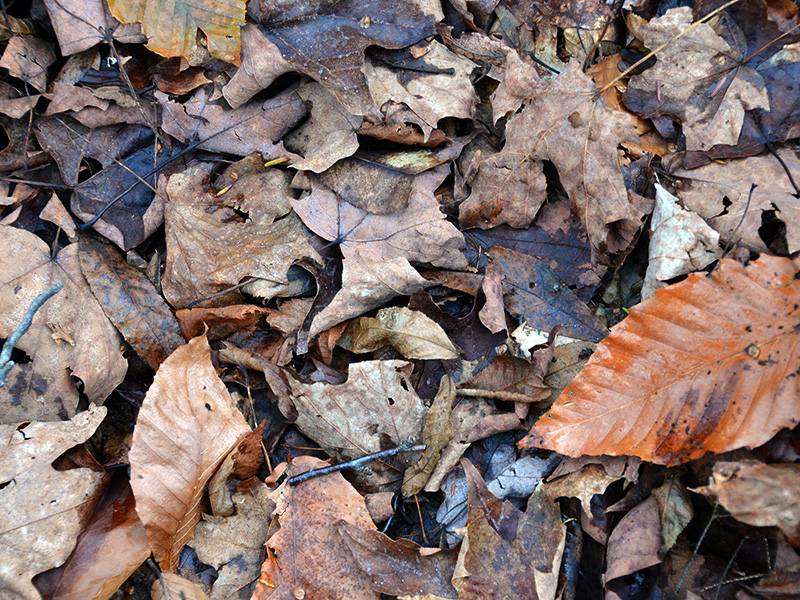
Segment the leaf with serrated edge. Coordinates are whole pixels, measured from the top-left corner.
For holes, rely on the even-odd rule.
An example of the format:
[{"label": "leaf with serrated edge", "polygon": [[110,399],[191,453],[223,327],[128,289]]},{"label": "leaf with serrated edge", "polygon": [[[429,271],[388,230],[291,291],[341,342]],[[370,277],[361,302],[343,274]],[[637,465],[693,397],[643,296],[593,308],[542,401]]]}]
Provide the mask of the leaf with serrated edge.
[{"label": "leaf with serrated edge", "polygon": [[629,317],[613,328],[610,336],[600,343],[586,368],[562,393],[548,413],[542,416],[519,446],[548,448],[570,456],[606,454],[635,456],[661,464],[672,465],[699,458],[708,452],[721,453],[745,446],[755,447],[768,441],[780,428],[796,426],[800,412],[800,398],[797,322],[800,309],[800,282],[796,277],[799,262],[784,258],[764,256],[746,267],[733,260],[722,260],[718,269],[711,274],[693,274],[683,282],[657,291],[655,297],[633,308]]}]

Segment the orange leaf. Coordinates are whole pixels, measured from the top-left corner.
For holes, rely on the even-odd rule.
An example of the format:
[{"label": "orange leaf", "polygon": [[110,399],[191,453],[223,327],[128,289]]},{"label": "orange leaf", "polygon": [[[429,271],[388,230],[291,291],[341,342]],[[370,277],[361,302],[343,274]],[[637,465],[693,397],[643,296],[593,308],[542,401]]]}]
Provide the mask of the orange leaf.
[{"label": "orange leaf", "polygon": [[667,466],[695,459],[709,452],[721,452],[765,443],[782,427],[793,427],[798,421],[800,402],[797,323],[800,306],[800,285],[797,260],[765,256],[746,267],[733,260],[722,260],[719,268],[710,275],[692,274],[686,281],[657,291],[656,296],[634,308],[628,318],[612,329],[611,335],[599,344],[587,367],[561,394],[549,412],[540,418],[519,446],[548,448],[572,456],[604,454],[631,455]]},{"label": "orange leaf", "polygon": [[205,337],[197,337],[176,351],[161,365],[147,394],[137,419],[130,453],[131,485],[136,501],[136,509],[145,528],[147,538],[154,555],[164,570],[173,570],[177,565],[181,549],[192,536],[200,515],[200,502],[205,486],[220,463],[250,429],[224,385],[216,374],[210,359],[210,350]]}]

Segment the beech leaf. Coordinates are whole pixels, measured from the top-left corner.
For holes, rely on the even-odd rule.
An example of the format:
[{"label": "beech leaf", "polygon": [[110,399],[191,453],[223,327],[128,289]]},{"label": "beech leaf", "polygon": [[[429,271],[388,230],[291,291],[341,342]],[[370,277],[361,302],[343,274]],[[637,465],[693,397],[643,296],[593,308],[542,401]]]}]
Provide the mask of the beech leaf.
[{"label": "beech leaf", "polygon": [[672,465],[695,459],[709,452],[721,453],[745,446],[755,447],[768,441],[780,428],[796,426],[800,412],[797,316],[800,309],[800,282],[797,278],[798,261],[764,255],[747,266],[724,258],[713,274],[692,274],[683,282],[658,290],[653,298],[633,308],[629,317],[613,328],[610,336],[600,343],[583,372],[564,390],[548,413],[540,418],[520,446],[548,448],[570,456],[605,454],[636,456],[659,464]]},{"label": "beech leaf", "polygon": [[208,343],[204,337],[197,337],[176,351],[161,365],[139,411],[130,452],[131,480],[137,511],[146,531],[148,541],[155,557],[164,570],[171,571],[177,567],[180,552],[184,545],[193,535],[194,527],[200,518],[200,503],[206,485],[217,467],[250,429],[212,365]]},{"label": "beech leaf", "polygon": [[356,353],[364,353],[371,352],[387,345],[392,345],[405,359],[433,360],[438,359],[447,360],[456,358],[459,354],[457,350],[439,325],[419,311],[414,311],[404,307],[392,307],[379,310],[375,318],[363,317],[350,323],[337,342],[339,346]]}]

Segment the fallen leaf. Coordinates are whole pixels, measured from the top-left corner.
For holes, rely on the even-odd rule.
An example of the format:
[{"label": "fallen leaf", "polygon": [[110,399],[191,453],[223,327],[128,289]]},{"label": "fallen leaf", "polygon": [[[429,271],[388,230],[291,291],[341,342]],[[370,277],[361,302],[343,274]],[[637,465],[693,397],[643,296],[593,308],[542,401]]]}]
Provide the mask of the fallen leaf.
[{"label": "fallen leaf", "polygon": [[147,538],[156,559],[165,571],[176,569],[181,549],[194,533],[194,527],[200,518],[200,504],[206,484],[219,464],[250,429],[211,364],[209,347],[205,337],[197,337],[174,352],[160,367],[139,411],[130,452],[131,484],[136,500],[136,508],[147,534]]},{"label": "fallen leaf", "polygon": [[[405,441],[420,442],[426,409],[408,379],[410,363],[396,360],[351,363],[348,367],[348,379],[344,384],[334,385],[322,383],[304,384],[290,379],[293,402],[298,414],[296,424],[301,432],[317,442],[331,455],[340,460],[349,460],[398,446]],[[366,478],[371,487],[382,486],[398,487],[407,464],[414,461],[414,454],[405,453],[400,457],[370,464],[373,474]]]},{"label": "fallen leaf", "polygon": [[55,258],[51,258],[49,246],[35,235],[22,229],[0,226],[0,236],[3,240],[5,251],[0,259],[0,337],[7,339],[19,324],[33,299],[56,282],[63,282],[64,288],[47,302],[35,315],[32,326],[15,346],[31,357],[31,362],[19,364],[12,370],[6,383],[0,390],[0,403],[3,422],[51,419],[70,419],[75,413],[80,395],[70,375],[77,377],[83,382],[83,392],[91,402],[102,403],[126,376],[127,362],[121,352],[122,339],[103,313],[80,270],[77,244],[72,244],[62,249]]},{"label": "fallen leaf", "polygon": [[661,562],[662,558],[660,554],[663,542],[661,534],[661,522],[658,503],[655,498],[650,497],[627,513],[613,530],[609,538],[606,559],[608,565],[604,576],[606,584],[613,579],[631,574]]},{"label": "fallen leaf", "polygon": [[766,464],[751,460],[736,462],[719,461],[714,465],[709,485],[695,490],[703,494],[716,496],[723,507],[737,520],[758,527],[778,526],[785,535],[793,547],[800,547],[800,512],[796,501],[800,485],[800,469],[797,464]]},{"label": "fallen leaf", "polygon": [[690,275],[687,280],[656,292],[655,297],[631,309],[631,315],[612,329],[612,334],[599,344],[589,364],[520,443],[522,447],[545,447],[570,456],[597,454],[631,455],[660,464],[672,465],[695,459],[709,452],[720,453],[744,446],[761,446],[781,428],[796,425],[800,411],[800,399],[794,373],[797,368],[795,314],[800,303],[800,285],[795,277],[797,263],[788,259],[765,256],[747,266],[725,258],[711,275]]},{"label": "fallen leaf", "polygon": [[[689,171],[679,171],[675,173],[683,178],[684,185],[678,193],[687,208],[696,212],[720,233],[722,240],[728,244],[740,243],[756,251],[789,254],[800,250],[800,211],[796,203],[796,192],[780,161],[793,173],[800,173],[800,161],[790,148],[777,148],[776,152],[781,161],[770,155],[728,161],[724,164],[716,163]],[[770,213],[776,222],[782,226],[777,237],[763,239],[761,234],[763,221]]]},{"label": "fallen leaf", "polygon": [[666,286],[666,282],[681,275],[701,270],[722,256],[722,251],[719,246],[719,234],[713,229],[697,214],[681,207],[678,202],[678,198],[666,191],[660,184],[656,183],[656,203],[651,219],[651,234],[647,269],[642,290],[642,299],[646,300],[654,295],[655,289]]},{"label": "fallen leaf", "polygon": [[0,68],[6,68],[10,75],[26,82],[41,92],[47,91],[47,69],[56,59],[55,53],[51,44],[30,35],[16,35],[9,40],[0,60]]},{"label": "fallen leaf", "polygon": [[336,345],[359,354],[374,351],[391,344],[405,359],[431,360],[440,359],[445,361],[458,357],[458,352],[441,327],[422,313],[402,307],[390,307],[379,310],[375,317],[362,317],[351,322],[341,335]]},{"label": "fallen leaf", "polygon": [[190,58],[197,43],[198,28],[202,30],[206,37],[207,47],[212,56],[231,63],[239,64],[240,43],[239,32],[240,25],[245,19],[245,2],[241,0],[219,3],[207,0],[188,2],[181,0],[110,0],[108,4],[113,16],[123,23],[141,23],[142,31],[148,38],[147,48],[161,56]]},{"label": "fallen leaf", "polygon": [[139,567],[150,555],[150,548],[147,542],[144,529],[136,513],[133,495],[127,477],[117,477],[111,482],[87,526],[79,538],[74,551],[65,564],[37,579],[36,584],[43,596],[49,600],[104,600],[110,598],[114,593]]},{"label": "fallen leaf", "polygon": [[451,376],[447,375],[441,378],[439,389],[426,415],[422,433],[422,442],[426,447],[417,463],[408,468],[405,473],[401,492],[406,498],[417,494],[425,487],[441,456],[441,452],[454,437],[454,430],[451,422],[452,406],[456,396],[455,385]]},{"label": "fallen leaf", "polygon": [[[656,64],[630,80],[624,95],[624,103],[635,112],[647,118],[669,116],[681,122],[686,138],[686,150],[708,150],[717,144],[734,145],[738,142],[746,111],[760,109],[769,111],[770,105],[764,79],[756,69],[744,63],[749,59],[737,39],[736,24],[729,18],[723,17],[725,24],[719,26],[720,33],[709,23],[693,23],[692,8],[678,7],[670,10],[639,28],[637,32],[645,46],[654,50],[665,46],[658,51]],[[730,30],[721,35],[723,27]]]},{"label": "fallen leaf", "polygon": [[491,259],[503,277],[502,283],[505,293],[505,308],[512,314],[522,317],[531,326],[548,331],[555,325],[561,325],[561,334],[573,338],[596,342],[608,335],[605,327],[583,301],[579,300],[567,286],[563,284],[548,266],[532,257],[501,247],[492,247],[489,251]]},{"label": "fallen leaf", "polygon": [[176,349],[184,344],[177,322],[167,305],[146,276],[126,263],[116,249],[97,238],[83,235],[78,245],[82,272],[106,314],[118,330],[139,355],[154,371]]},{"label": "fallen leaf", "polygon": [[238,599],[240,590],[247,589],[258,579],[261,565],[264,560],[264,542],[267,537],[275,504],[273,500],[268,496],[269,490],[265,484],[254,478],[239,484],[233,496],[233,502],[236,510],[234,515],[224,518],[207,515],[197,524],[195,535],[190,544],[202,562],[214,567],[219,575],[213,585],[211,595],[214,600],[228,600]]},{"label": "fallen leaf", "polygon": [[[273,494],[277,499],[276,513],[279,517],[280,529],[267,540],[267,546],[275,555],[268,552],[256,590],[252,596],[253,600],[279,599],[296,600],[297,596],[330,600],[378,600],[380,594],[373,590],[373,579],[360,569],[340,531],[343,523],[349,523],[359,530],[376,530],[362,497],[338,472],[309,480],[294,486],[283,485]],[[309,456],[300,456],[292,460],[292,476],[326,465],[322,460]]]},{"label": "fallen leaf", "polygon": [[31,422],[27,424],[0,426],[0,444],[4,449],[0,459],[0,502],[11,510],[3,511],[0,518],[0,587],[15,600],[40,600],[41,596],[31,582],[33,576],[65,562],[75,546],[76,541],[99,498],[106,481],[105,473],[86,468],[59,470],[53,468],[52,463],[67,450],[91,437],[107,413],[106,408],[92,405],[88,411],[80,413],[67,422]]},{"label": "fallen leaf", "polygon": [[664,543],[664,551],[667,552],[673,547],[679,536],[688,525],[694,516],[694,512],[688,492],[678,477],[668,477],[664,484],[653,490],[653,495],[658,503],[659,512],[661,519],[661,532]]},{"label": "fallen leaf", "polygon": [[142,34],[139,24],[120,24],[111,14],[106,3],[99,0],[43,0],[57,37],[62,55],[66,56],[78,54],[98,44],[108,42],[108,35],[118,42],[134,44],[146,42],[147,37]]},{"label": "fallen leaf", "polygon": [[276,77],[285,72],[296,71],[310,76],[328,89],[349,112],[357,115],[378,114],[369,92],[362,68],[366,47],[402,48],[416,43],[433,33],[433,15],[424,13],[425,7],[419,2],[411,2],[400,5],[385,1],[372,4],[367,8],[358,3],[325,1],[314,4],[289,4],[255,8],[254,15],[262,25],[250,34],[264,39],[253,40],[253,45],[266,46],[263,52],[246,53],[242,65],[226,87],[226,97],[233,107],[238,106],[260,90],[269,86]]},{"label": "fallen leaf", "polygon": [[[160,574],[162,576],[154,581],[151,591],[151,596],[152,600],[170,600],[174,598],[179,598],[182,600],[212,600],[196,584],[174,573],[165,572]],[[162,587],[162,580],[164,584]]]},{"label": "fallen leaf", "polygon": [[554,600],[566,535],[566,530],[558,513],[539,488],[533,495],[524,513],[509,503],[500,501],[487,489],[479,473],[469,461],[462,460],[469,488],[469,517],[453,580],[461,599],[526,598],[541,600]]},{"label": "fallen leaf", "polygon": [[[219,197],[207,188],[211,166],[198,165],[170,178],[167,189],[170,199],[166,213],[167,261],[162,283],[165,297],[174,307],[184,307],[191,301],[206,297],[236,285],[248,277],[266,279],[278,284],[289,285],[287,274],[292,264],[306,256],[321,260],[310,244],[301,222],[291,210],[288,187],[291,174],[275,169],[264,169],[261,164],[254,168],[252,159],[245,159],[230,168],[241,173],[228,192]],[[219,305],[236,296],[231,293],[209,301]],[[246,220],[237,218],[238,213],[246,213]]]}]

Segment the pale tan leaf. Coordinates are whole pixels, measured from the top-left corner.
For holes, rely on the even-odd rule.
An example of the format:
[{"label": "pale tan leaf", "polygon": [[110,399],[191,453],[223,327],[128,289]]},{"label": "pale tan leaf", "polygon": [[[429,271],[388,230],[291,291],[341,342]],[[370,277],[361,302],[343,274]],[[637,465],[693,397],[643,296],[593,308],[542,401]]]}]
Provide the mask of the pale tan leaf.
[{"label": "pale tan leaf", "polygon": [[800,285],[796,260],[764,256],[746,266],[725,258],[711,275],[695,274],[678,284],[657,291],[655,297],[633,308],[629,317],[612,329],[612,334],[599,344],[587,367],[562,393],[549,412],[542,416],[520,445],[544,447],[572,456],[595,454],[633,455],[652,462],[670,465],[695,459],[709,452],[723,452],[746,446],[757,447],[771,438],[780,428],[797,425],[800,412],[797,317],[800,306]]},{"label": "pale tan leaf", "polygon": [[161,365],[146,396],[137,419],[130,453],[131,483],[136,501],[136,507],[155,557],[165,571],[175,570],[182,547],[193,535],[194,528],[200,517],[200,504],[205,486],[220,463],[250,429],[211,364],[209,347],[205,337],[197,337],[176,351]]},{"label": "pale tan leaf", "polygon": [[[174,573],[165,572],[161,574],[161,579],[156,579],[153,584],[151,592],[152,600],[212,600],[196,584]],[[161,582],[162,578],[164,583],[163,588]]]},{"label": "pale tan leaf", "polygon": [[106,408],[92,405],[88,411],[77,414],[70,422],[34,422],[17,426],[0,425],[0,486],[0,505],[5,508],[0,513],[0,587],[4,600],[40,600],[40,594],[30,582],[34,575],[60,565],[68,558],[84,525],[99,497],[106,480],[105,472],[84,468],[57,471],[52,466],[53,461],[70,448],[87,440],[95,431],[106,414]]},{"label": "pale tan leaf", "polygon": [[406,359],[432,360],[437,359],[447,360],[456,358],[459,354],[457,350],[439,325],[419,311],[414,311],[404,307],[390,307],[379,310],[376,317],[362,317],[350,323],[337,342],[339,346],[356,353],[368,353],[388,345],[393,347]]}]

